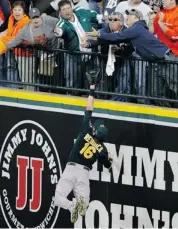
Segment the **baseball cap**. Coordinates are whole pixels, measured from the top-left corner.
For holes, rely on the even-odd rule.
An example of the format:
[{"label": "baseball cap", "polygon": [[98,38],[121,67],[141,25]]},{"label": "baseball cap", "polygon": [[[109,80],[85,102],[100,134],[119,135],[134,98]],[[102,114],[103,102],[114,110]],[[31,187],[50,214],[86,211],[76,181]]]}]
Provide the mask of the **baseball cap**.
[{"label": "baseball cap", "polygon": [[108,134],[108,130],[104,125],[100,125],[96,130],[95,133],[95,137],[100,141],[105,141],[107,138]]},{"label": "baseball cap", "polygon": [[36,17],[40,17],[41,14],[38,8],[33,8],[31,9],[30,9],[29,13],[29,17],[32,19]]},{"label": "baseball cap", "polygon": [[94,124],[95,132],[95,136],[99,141],[103,141],[106,140],[106,139],[108,135],[108,130],[106,126],[105,128],[104,121],[105,120],[99,119],[97,120],[96,120]]},{"label": "baseball cap", "polygon": [[97,129],[100,125],[104,125],[104,120],[102,119],[97,119],[94,123],[94,128]]},{"label": "baseball cap", "polygon": [[132,10],[127,10],[125,11],[126,15],[134,15],[138,18],[140,19],[138,20],[143,20],[143,15],[141,11],[134,9],[130,9]]}]

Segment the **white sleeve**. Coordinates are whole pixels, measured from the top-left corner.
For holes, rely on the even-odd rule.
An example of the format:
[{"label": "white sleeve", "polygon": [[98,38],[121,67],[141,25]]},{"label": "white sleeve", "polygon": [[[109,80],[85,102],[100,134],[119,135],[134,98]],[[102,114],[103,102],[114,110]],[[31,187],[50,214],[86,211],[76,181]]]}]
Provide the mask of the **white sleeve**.
[{"label": "white sleeve", "polygon": [[61,1],[59,0],[54,0],[50,2],[50,4],[57,12],[58,8],[58,3]]}]

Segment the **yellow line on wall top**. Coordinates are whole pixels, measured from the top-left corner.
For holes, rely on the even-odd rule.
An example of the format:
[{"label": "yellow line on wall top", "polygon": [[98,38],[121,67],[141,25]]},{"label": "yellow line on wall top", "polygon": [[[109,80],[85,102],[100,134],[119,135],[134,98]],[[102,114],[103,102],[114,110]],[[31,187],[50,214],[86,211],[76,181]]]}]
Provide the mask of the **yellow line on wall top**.
[{"label": "yellow line on wall top", "polygon": [[[60,104],[77,106],[84,107],[86,106],[86,98],[76,97],[61,95],[42,93],[29,92],[21,90],[16,90],[4,89],[0,88],[0,97],[4,97],[11,98],[27,100],[31,101],[44,102],[51,103],[51,104],[55,103]],[[150,106],[138,105],[126,103],[122,103],[103,100],[95,100],[95,108],[107,110],[125,112],[141,114],[155,115],[164,117],[177,118],[178,118],[178,109],[173,109],[157,107]]]}]

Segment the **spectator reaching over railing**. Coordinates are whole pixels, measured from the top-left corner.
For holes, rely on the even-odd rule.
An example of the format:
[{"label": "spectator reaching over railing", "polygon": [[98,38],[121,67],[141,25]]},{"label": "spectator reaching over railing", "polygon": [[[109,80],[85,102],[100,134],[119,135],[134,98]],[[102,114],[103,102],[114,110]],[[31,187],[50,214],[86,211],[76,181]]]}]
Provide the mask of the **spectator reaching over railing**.
[{"label": "spectator reaching over railing", "polygon": [[[53,48],[57,47],[57,39],[55,35],[54,34],[54,30],[58,19],[45,15],[40,15],[40,11],[36,8],[32,8],[29,13],[30,21],[21,31],[15,38],[4,44],[7,49],[13,48],[21,44],[34,46],[36,45],[50,48],[54,47]],[[23,82],[27,82],[32,83],[36,81],[35,76],[35,61],[38,56],[37,52],[35,56],[30,54],[26,52],[23,56],[21,50],[19,50],[18,56],[19,71],[20,77],[22,81]],[[1,43],[0,49],[0,53],[4,51],[4,47]],[[28,87],[27,89],[31,90],[35,89],[33,87]]]},{"label": "spectator reaching over railing", "polygon": [[86,36],[86,32],[91,32],[92,30],[92,22],[97,23],[101,21],[101,15],[99,15],[94,11],[90,11],[83,8],[78,8],[74,10],[72,8],[71,2],[67,0],[63,0],[59,2],[59,11],[60,19],[56,26],[55,32],[56,36],[61,37],[64,39],[64,45],[65,49],[67,49],[71,51],[89,51],[81,47],[81,38]]},{"label": "spectator reaching over railing", "polygon": [[[72,8],[71,2],[67,0],[63,0],[59,2],[59,14],[61,18],[60,19],[56,26],[55,32],[56,36],[61,37],[64,39],[64,48],[70,51],[79,51],[90,52],[91,50],[86,49],[81,46],[83,38],[86,36],[86,32],[88,32],[92,31],[92,24],[90,23],[94,22],[98,23],[99,19],[101,19],[101,15],[99,15],[94,11],[90,11],[83,8],[78,8],[74,10]],[[81,81],[77,78],[81,75],[81,55],[77,55],[69,54],[65,56],[65,66],[66,86],[68,87],[72,87],[73,86],[78,87],[82,86],[77,83],[77,82]],[[86,61],[85,58],[82,57],[82,61]]]},{"label": "spectator reaching over railing", "polygon": [[11,8],[10,4],[8,0],[0,0],[0,33],[6,30],[7,28],[8,20],[11,13]]},{"label": "spectator reaching over railing", "polygon": [[[128,28],[121,32],[117,33],[108,33],[101,31],[95,31],[91,33],[86,33],[90,36],[96,36],[102,39],[110,41],[115,42],[121,43],[126,40],[131,42],[136,52],[134,56],[143,58],[143,59],[152,61],[159,60],[167,58],[169,51],[168,47],[159,41],[148,29],[144,20],[143,21],[143,16],[141,12],[132,8],[130,11],[126,11],[127,17],[127,24]],[[146,61],[138,63],[141,65],[139,65],[134,68],[137,70],[136,79],[135,84],[136,82],[136,90],[139,95],[145,96],[146,90]],[[162,81],[162,71],[155,70],[155,65],[153,65],[155,71],[155,75],[154,80],[161,79]],[[161,91],[157,92],[158,96],[163,96],[166,92],[162,90],[161,85],[159,90]],[[153,84],[157,84],[155,81]]]},{"label": "spectator reaching over railing", "polygon": [[[25,25],[29,22],[29,18],[25,13],[25,3],[22,1],[17,1],[13,4],[12,9],[12,13],[8,21],[8,28],[6,34],[0,38],[2,42],[6,43],[11,41],[12,39],[16,37]],[[0,55],[0,78],[5,80],[9,80],[18,82],[19,77],[18,74],[17,62],[15,61],[14,51],[16,56],[17,54],[17,49],[14,50],[10,50],[4,55]],[[12,84],[7,84],[7,87],[19,87],[18,85]]]},{"label": "spectator reaching over railing", "polygon": [[[128,59],[122,57],[127,57],[131,55],[134,50],[133,46],[128,42],[126,41],[120,44],[118,42],[111,45],[109,45],[107,41],[100,39],[96,40],[98,41],[89,40],[85,41],[87,42],[82,45],[86,47],[91,47],[94,45],[101,45],[101,53],[104,54],[108,54],[107,59],[105,55],[102,59],[104,60],[104,69],[106,69],[105,73],[106,71],[107,76],[106,77],[104,73],[104,80],[102,80],[104,83],[104,90],[107,90],[107,82],[112,79],[112,76],[116,77],[117,83],[117,85],[116,92],[120,94],[130,94],[131,92],[131,87],[130,83],[131,79],[130,62]],[[126,28],[124,25],[124,18],[122,14],[118,12],[113,12],[109,17],[109,25],[104,28],[101,31],[108,33],[123,32]],[[127,101],[127,98],[123,98],[122,96],[115,96],[111,98],[113,99],[111,100],[123,101]],[[116,57],[116,55],[121,57],[121,58]],[[101,65],[102,61],[101,63],[100,61],[100,67]]]}]

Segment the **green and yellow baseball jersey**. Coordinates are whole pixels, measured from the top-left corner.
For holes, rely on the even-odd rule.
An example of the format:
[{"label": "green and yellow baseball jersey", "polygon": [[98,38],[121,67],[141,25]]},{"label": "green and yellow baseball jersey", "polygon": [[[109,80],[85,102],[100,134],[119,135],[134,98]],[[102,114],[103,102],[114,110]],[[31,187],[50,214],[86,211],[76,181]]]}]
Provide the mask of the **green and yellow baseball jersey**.
[{"label": "green and yellow baseball jersey", "polygon": [[108,152],[103,142],[99,142],[95,137],[93,134],[93,130],[91,122],[92,111],[88,111],[86,110],[82,125],[81,130],[75,142],[69,157],[69,162],[73,162],[86,166],[92,170],[92,166],[96,161],[97,160],[107,168],[111,167],[111,163],[108,159]]}]

